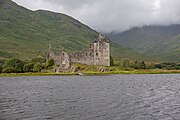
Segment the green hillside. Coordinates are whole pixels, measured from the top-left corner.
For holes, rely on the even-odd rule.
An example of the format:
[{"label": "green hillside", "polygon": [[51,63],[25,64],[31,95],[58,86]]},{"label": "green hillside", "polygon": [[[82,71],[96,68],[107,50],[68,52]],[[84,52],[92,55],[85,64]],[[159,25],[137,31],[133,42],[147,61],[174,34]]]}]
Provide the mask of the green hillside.
[{"label": "green hillside", "polygon": [[[29,59],[34,58],[38,56],[44,56],[48,49],[50,44],[52,44],[52,50],[59,50],[63,48],[68,51],[77,51],[82,50],[88,47],[90,42],[91,42],[97,37],[98,33],[87,26],[74,19],[73,18],[63,14],[40,10],[36,11],[31,11],[23,7],[18,5],[10,0],[0,0],[0,58],[2,59],[7,58],[14,57],[22,59]],[[143,57],[134,52],[119,45],[112,43],[112,56],[115,57],[122,58],[126,57],[136,59]]]},{"label": "green hillside", "polygon": [[114,34],[112,33],[107,35],[112,41],[118,43],[131,49],[136,51],[136,52],[150,56],[155,57],[162,60],[167,61],[180,61],[180,25],[172,25],[168,26],[145,26],[140,28],[136,27],[122,33],[118,33]]},{"label": "green hillside", "polygon": [[[179,34],[174,37],[164,42],[159,45],[154,46],[151,51],[153,50],[154,52],[153,55],[157,57],[158,57],[158,55],[159,53],[162,57],[161,58],[165,60],[174,61],[178,61],[179,63],[180,59],[180,34]],[[160,52],[157,54],[155,51],[156,51]]]}]

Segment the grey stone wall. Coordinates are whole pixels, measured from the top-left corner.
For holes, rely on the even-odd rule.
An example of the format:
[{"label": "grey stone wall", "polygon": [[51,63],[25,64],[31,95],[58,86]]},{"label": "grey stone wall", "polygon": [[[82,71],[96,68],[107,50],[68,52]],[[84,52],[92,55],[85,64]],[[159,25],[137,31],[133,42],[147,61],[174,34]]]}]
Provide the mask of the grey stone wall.
[{"label": "grey stone wall", "polygon": [[49,51],[48,54],[48,59],[52,59],[54,60],[56,65],[61,69],[68,69],[70,67],[71,63],[78,63],[90,65],[111,66],[110,65],[110,41],[104,36],[100,34],[98,38],[92,43],[91,43],[89,48],[86,50],[79,52],[71,52],[69,53],[62,50],[58,52]]},{"label": "grey stone wall", "polygon": [[70,62],[71,62],[70,58],[69,53],[68,53],[63,50],[59,51],[61,52],[57,52],[49,51],[48,55],[48,59],[53,59],[55,63],[56,67],[60,67],[58,68],[64,70],[69,68],[70,66]]}]

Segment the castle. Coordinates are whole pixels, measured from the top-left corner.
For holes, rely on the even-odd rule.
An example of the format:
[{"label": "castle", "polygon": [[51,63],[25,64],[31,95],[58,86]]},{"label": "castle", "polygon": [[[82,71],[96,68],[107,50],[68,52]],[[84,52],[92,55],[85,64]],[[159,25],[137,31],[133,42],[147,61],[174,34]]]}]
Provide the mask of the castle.
[{"label": "castle", "polygon": [[86,50],[79,52],[67,52],[63,50],[56,52],[49,50],[48,54],[47,55],[48,59],[53,59],[56,66],[61,70],[65,70],[70,68],[72,63],[79,63],[89,65],[109,66],[110,66],[110,42],[104,35],[100,34],[99,35],[99,36],[94,42],[90,44],[90,47]]}]

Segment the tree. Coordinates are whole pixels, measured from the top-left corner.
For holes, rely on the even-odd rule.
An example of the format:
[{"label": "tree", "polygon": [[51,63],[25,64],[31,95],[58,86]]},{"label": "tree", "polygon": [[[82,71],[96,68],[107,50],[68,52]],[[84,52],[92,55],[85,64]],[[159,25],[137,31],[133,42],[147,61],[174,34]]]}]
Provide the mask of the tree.
[{"label": "tree", "polygon": [[52,59],[48,59],[46,63],[46,67],[48,68],[53,66],[54,64],[54,60]]},{"label": "tree", "polygon": [[15,73],[16,72],[14,68],[12,67],[7,67],[3,69],[2,72],[5,73]]},{"label": "tree", "polygon": [[114,66],[114,58],[113,60],[112,56],[110,56],[110,66]]},{"label": "tree", "polygon": [[16,64],[16,66],[14,68],[17,73],[19,73],[23,72],[23,67],[25,63],[22,61],[18,61]]},{"label": "tree", "polygon": [[125,58],[121,60],[121,66],[125,68],[130,67],[130,60],[129,59],[125,59]]},{"label": "tree", "polygon": [[146,65],[144,61],[136,61],[130,65],[132,66],[130,67],[137,69],[146,69]]},{"label": "tree", "polygon": [[160,64],[155,64],[155,68],[162,69],[162,65]]},{"label": "tree", "polygon": [[15,69],[14,70],[14,72],[23,72],[23,70],[24,62],[18,59],[13,58],[5,60],[4,65],[3,63],[3,68],[7,68],[7,67]]},{"label": "tree", "polygon": [[141,61],[140,64],[140,69],[146,69],[146,65],[144,61]]},{"label": "tree", "polygon": [[132,62],[130,66],[135,69],[138,69],[138,61],[134,61],[136,62]]},{"label": "tree", "polygon": [[0,65],[0,73],[2,73],[3,67],[2,69],[2,65]]},{"label": "tree", "polygon": [[9,67],[13,67],[14,68],[16,64],[16,61],[18,61],[14,58],[9,59],[5,60],[4,65],[3,63],[3,68]]},{"label": "tree", "polygon": [[42,69],[43,68],[41,63],[39,62],[35,64],[33,68],[33,71],[36,72],[40,72]]},{"label": "tree", "polygon": [[28,63],[24,65],[23,70],[25,72],[33,72],[34,63]]},{"label": "tree", "polygon": [[177,63],[170,62],[166,62],[164,63],[160,63],[155,65],[156,68],[161,69],[171,70],[178,69],[176,70],[180,69],[180,65]]},{"label": "tree", "polygon": [[0,65],[3,65],[5,61],[6,60],[1,60],[0,58]]},{"label": "tree", "polygon": [[147,65],[146,64],[146,68],[149,69],[155,69],[156,68],[155,65],[156,64],[150,63]]}]

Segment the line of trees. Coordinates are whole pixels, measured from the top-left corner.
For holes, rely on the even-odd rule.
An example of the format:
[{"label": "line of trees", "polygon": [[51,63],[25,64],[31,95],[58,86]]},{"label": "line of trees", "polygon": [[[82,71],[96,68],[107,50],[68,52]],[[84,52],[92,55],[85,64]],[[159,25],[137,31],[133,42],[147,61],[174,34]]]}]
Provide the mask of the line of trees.
[{"label": "line of trees", "polygon": [[32,59],[32,60],[28,62],[29,61],[23,61],[19,59],[13,58],[9,59],[3,61],[0,61],[0,73],[18,73],[33,72],[41,72],[42,69],[47,69],[53,66],[54,65],[54,61],[51,59],[50,59],[46,61],[46,59],[42,58],[38,58]]},{"label": "line of trees", "polygon": [[134,62],[129,59],[125,59],[125,58],[121,60],[119,64],[121,66],[124,68],[128,68],[141,69],[146,69],[147,67],[146,63],[143,61],[134,61]]},{"label": "line of trees", "polygon": [[142,69],[158,69],[173,70],[180,70],[180,63],[171,62],[157,63],[159,64],[154,63],[150,63],[148,64],[144,62],[146,61],[132,61],[129,59],[124,58],[124,59],[121,60],[120,63],[114,65],[118,66],[122,66],[123,68],[127,68]]},{"label": "line of trees", "polygon": [[[51,59],[47,60],[43,58],[37,58],[33,59],[30,61],[24,61],[14,58],[10,58],[12,59],[7,59],[3,61],[1,59],[0,62],[0,73],[17,73],[34,72],[40,72],[44,69],[52,69],[52,68],[54,65],[54,60]],[[143,61],[132,61],[129,59],[125,59],[125,58],[121,60],[117,65],[117,63],[115,64],[113,59],[111,56],[111,62],[110,60],[111,66],[120,66],[124,68],[142,69],[158,69],[175,70],[180,70],[180,61],[179,63],[167,62],[156,64],[150,63],[152,64],[147,64]]]},{"label": "line of trees", "polygon": [[168,62],[163,62],[165,63],[155,64],[155,68],[161,69],[174,70],[172,69],[180,70],[180,63]]}]

